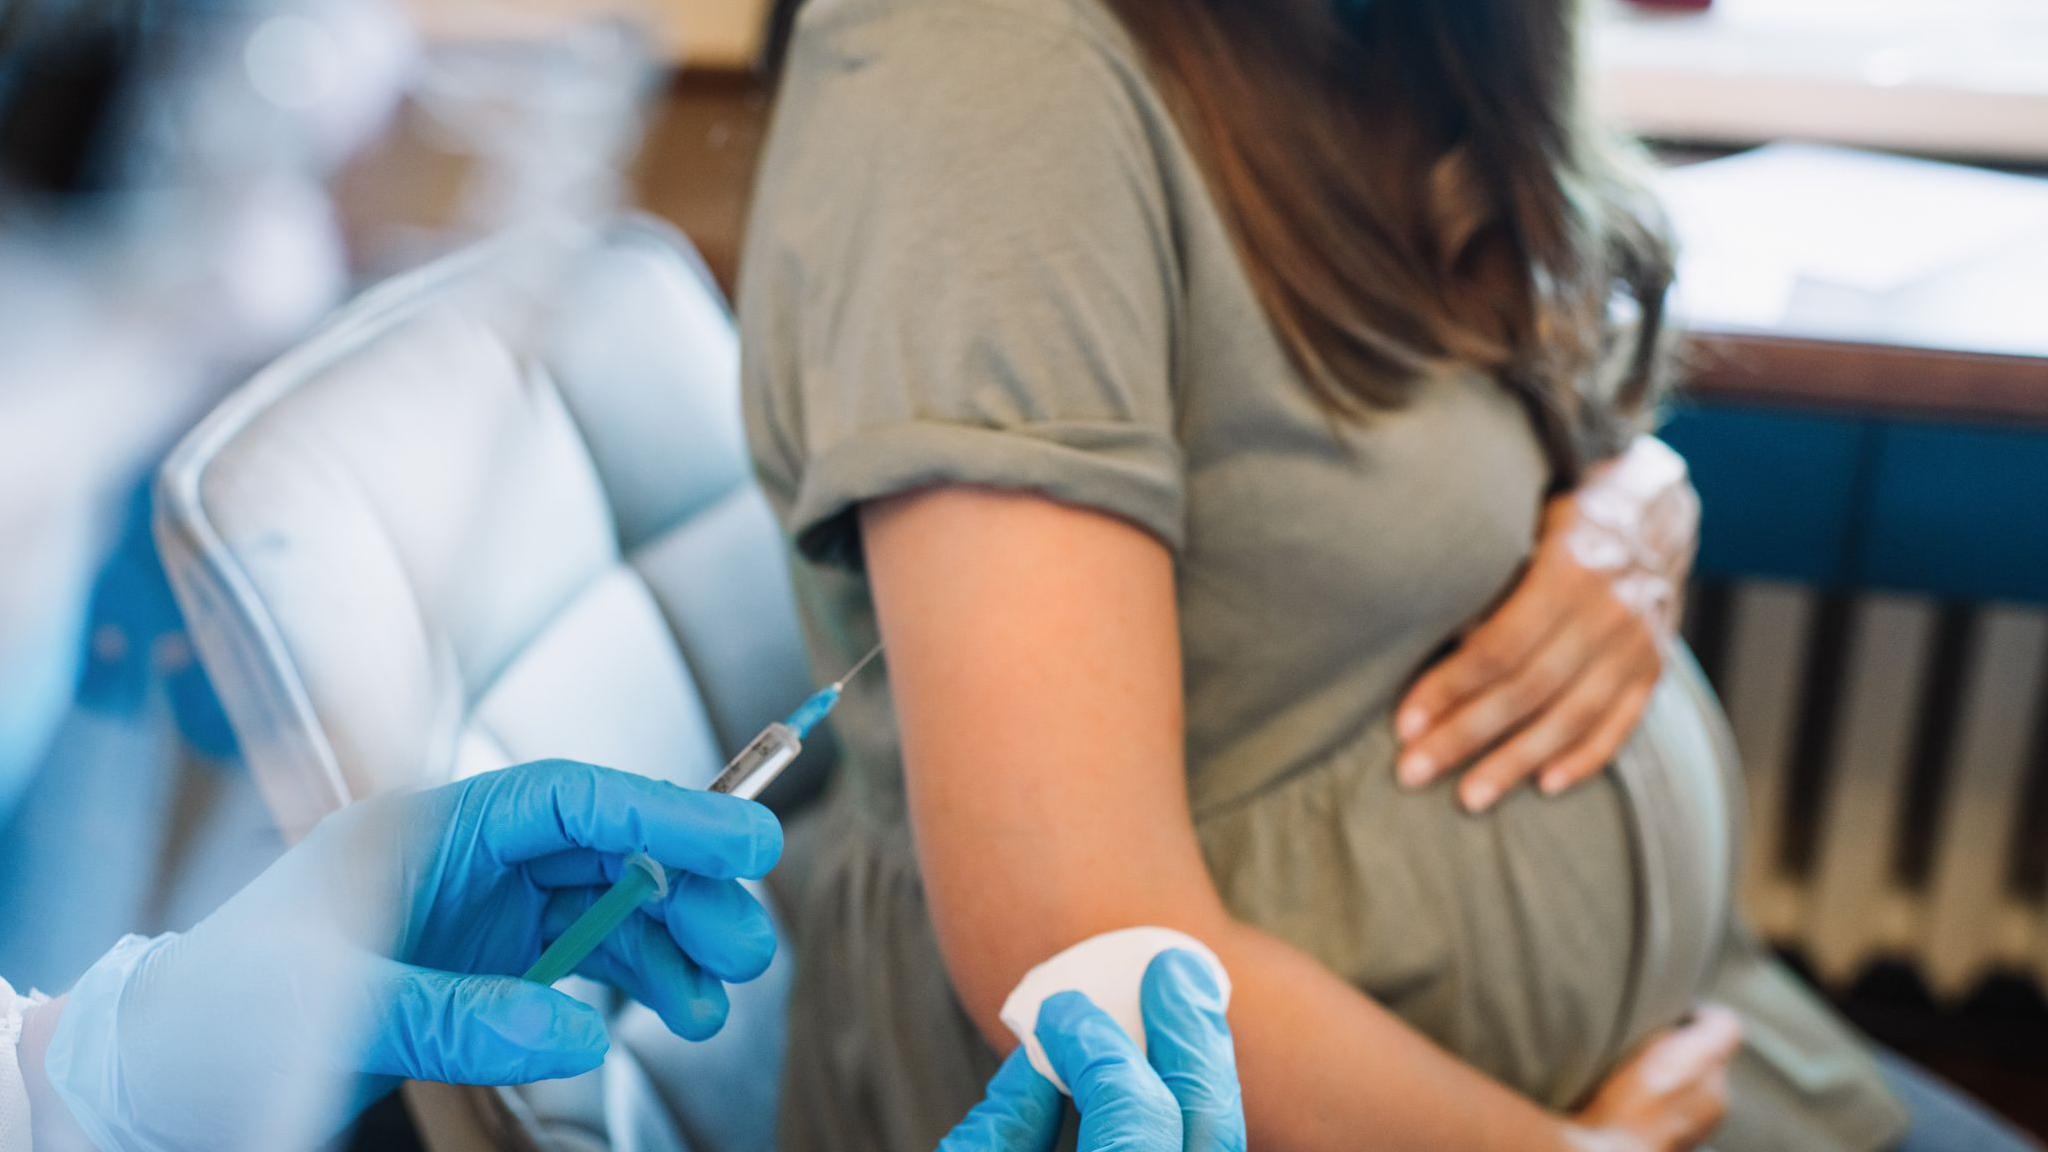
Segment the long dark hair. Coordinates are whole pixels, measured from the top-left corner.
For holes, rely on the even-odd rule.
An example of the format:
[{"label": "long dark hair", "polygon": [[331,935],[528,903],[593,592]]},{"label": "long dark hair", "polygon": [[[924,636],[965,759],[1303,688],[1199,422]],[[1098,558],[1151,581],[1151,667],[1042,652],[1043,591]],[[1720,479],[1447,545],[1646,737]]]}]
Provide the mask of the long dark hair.
[{"label": "long dark hair", "polygon": [[1106,0],[1145,52],[1226,213],[1269,319],[1314,395],[1338,418],[1360,419],[1403,402],[1418,374],[1447,361],[1477,367],[1523,397],[1537,420],[1563,484],[1589,455],[1613,450],[1644,422],[1663,385],[1665,308],[1673,261],[1656,206],[1632,176],[1631,150],[1594,129],[1582,107],[1577,0]]}]

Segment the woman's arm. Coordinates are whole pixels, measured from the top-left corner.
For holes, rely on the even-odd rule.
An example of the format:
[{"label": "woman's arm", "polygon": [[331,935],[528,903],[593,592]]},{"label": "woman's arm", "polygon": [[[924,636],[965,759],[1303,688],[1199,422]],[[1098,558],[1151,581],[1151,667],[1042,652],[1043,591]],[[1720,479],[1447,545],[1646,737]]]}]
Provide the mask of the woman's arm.
[{"label": "woman's arm", "polygon": [[1232,1009],[1253,1146],[1273,1150],[1384,1148],[1427,1150],[1568,1148],[1565,1124],[1448,1055],[1304,954],[1231,918],[1211,882],[1189,818],[1184,766],[1181,670],[1172,561],[1155,538],[1115,518],[1026,495],[947,487],[864,505],[860,519],[901,729],[917,848],[942,951],[964,1003],[989,1041],[1004,1050],[1015,1044],[997,1018],[1001,1000],[1030,966],[1074,942],[1103,931],[1144,923],[1179,928],[1209,943],[1223,959],[1237,988]]}]

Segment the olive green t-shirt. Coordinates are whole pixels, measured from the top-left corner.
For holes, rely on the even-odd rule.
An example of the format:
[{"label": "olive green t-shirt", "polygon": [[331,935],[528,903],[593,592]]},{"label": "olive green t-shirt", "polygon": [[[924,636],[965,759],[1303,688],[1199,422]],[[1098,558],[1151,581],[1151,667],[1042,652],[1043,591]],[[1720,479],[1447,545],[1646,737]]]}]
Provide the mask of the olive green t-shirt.
[{"label": "olive green t-shirt", "polygon": [[[1271,329],[1204,179],[1129,39],[1095,0],[811,0],[802,13],[758,183],[739,298],[749,435],[763,485],[796,546],[799,596],[818,669],[836,675],[877,640],[854,509],[863,501],[937,484],[1021,489],[1121,518],[1149,532],[1173,554],[1183,657],[1191,812],[1218,889],[1236,916],[1298,946],[1468,1062],[1551,1108],[1572,1107],[1635,1041],[1733,974],[1784,980],[1741,1008],[1800,1041],[1746,1054],[1724,1149],[1878,1149],[1896,1134],[1899,1118],[1855,1040],[1767,962],[1733,923],[1727,899],[1735,804],[1714,708],[1683,655],[1618,770],[1554,800],[1517,792],[1484,817],[1461,812],[1448,782],[1414,794],[1394,786],[1389,714],[1413,676],[1510,587],[1531,547],[1550,472],[1521,404],[1492,379],[1452,368],[1415,382],[1411,403],[1340,430],[1312,400]],[[994,1062],[955,1004],[933,942],[907,825],[899,748],[885,676],[850,689],[835,721],[844,753],[795,925],[798,964],[783,1142],[792,1149],[930,1148],[976,1099]]]}]

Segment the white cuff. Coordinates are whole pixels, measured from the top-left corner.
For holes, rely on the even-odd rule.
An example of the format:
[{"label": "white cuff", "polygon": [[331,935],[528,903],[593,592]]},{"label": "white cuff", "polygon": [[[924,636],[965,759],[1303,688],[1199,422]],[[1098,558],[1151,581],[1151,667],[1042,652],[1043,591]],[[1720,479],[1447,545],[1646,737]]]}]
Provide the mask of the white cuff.
[{"label": "white cuff", "polygon": [[26,996],[19,995],[7,981],[0,979],[0,1152],[31,1152],[32,1134],[29,1101],[24,1078],[18,1061],[18,1050],[26,1009],[47,1001],[48,997],[36,991]]},{"label": "white cuff", "polygon": [[1142,980],[1151,962],[1162,953],[1180,948],[1201,957],[1210,967],[1226,1008],[1231,996],[1231,982],[1219,958],[1201,941],[1176,930],[1157,927],[1135,927],[1105,933],[1085,940],[1048,959],[1027,973],[1006,999],[999,1018],[1023,1044],[1033,1068],[1069,1096],[1068,1086],[1055,1072],[1034,1032],[1043,1002],[1062,991],[1079,991],[1116,1021],[1144,1053],[1147,1044],[1141,1005]]}]

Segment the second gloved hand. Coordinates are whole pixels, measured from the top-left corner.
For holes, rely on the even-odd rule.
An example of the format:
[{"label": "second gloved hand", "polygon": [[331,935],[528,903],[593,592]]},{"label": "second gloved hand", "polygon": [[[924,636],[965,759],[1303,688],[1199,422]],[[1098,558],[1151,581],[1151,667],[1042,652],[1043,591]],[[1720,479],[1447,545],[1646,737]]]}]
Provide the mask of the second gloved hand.
[{"label": "second gloved hand", "polygon": [[[1080,1119],[1078,1152],[1245,1152],[1247,1139],[1233,1046],[1219,988],[1204,961],[1190,952],[1175,950],[1156,956],[1145,973],[1140,994],[1148,1048],[1143,1054],[1115,1021],[1080,993],[1068,992],[1051,997],[1043,1005],[1034,1031],[1057,1073],[1071,1088]],[[1033,1069],[1021,1047],[1008,1058],[991,1082],[986,1098],[946,1137],[938,1152],[1051,1152],[1058,1140],[1064,1109],[1059,1090]]]},{"label": "second gloved hand", "polygon": [[721,1027],[728,1007],[723,983],[750,980],[768,968],[776,946],[771,918],[738,881],[763,876],[779,859],[782,832],[771,814],[759,805],[582,764],[551,762],[509,769],[426,792],[381,798],[336,813],[232,900],[187,933],[125,940],[83,977],[67,998],[45,1062],[52,1086],[101,1149],[294,1148],[317,1143],[398,1078],[499,1085],[574,1075],[597,1068],[609,1044],[601,1013],[574,998],[517,976],[615,878],[624,857],[641,850],[679,874],[667,899],[626,922],[580,969],[642,1000],[683,1037],[705,1038]]}]

